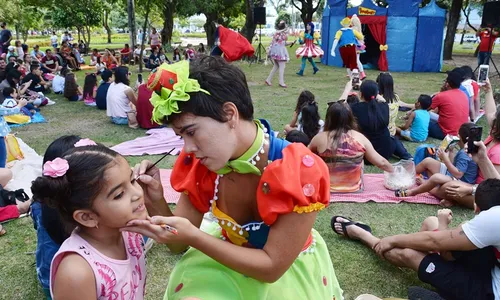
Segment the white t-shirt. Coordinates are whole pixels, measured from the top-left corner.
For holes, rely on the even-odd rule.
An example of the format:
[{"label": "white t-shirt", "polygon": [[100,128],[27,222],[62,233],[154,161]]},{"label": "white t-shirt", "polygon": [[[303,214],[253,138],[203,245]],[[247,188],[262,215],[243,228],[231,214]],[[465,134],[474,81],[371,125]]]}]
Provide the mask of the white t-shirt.
[{"label": "white t-shirt", "polygon": [[131,89],[130,87],[122,83],[116,84],[114,81],[109,87],[106,99],[107,107],[107,116],[112,117],[118,117],[127,118],[127,112],[131,111],[129,99],[125,93],[126,90]]},{"label": "white t-shirt", "polygon": [[95,65],[97,73],[98,72],[102,72],[106,69],[106,65],[103,63],[96,63]]},{"label": "white t-shirt", "polygon": [[472,99],[474,99],[474,91],[472,85],[472,79],[468,79],[462,82],[463,87],[464,86],[471,98]]},{"label": "white t-shirt", "polygon": [[[498,231],[500,227],[500,206],[495,206],[486,211],[481,212],[471,220],[464,224],[462,228],[468,239],[477,247],[481,249],[492,245],[495,249],[497,259],[500,257],[500,232]],[[496,265],[492,270],[492,283],[495,300],[500,300],[500,268]]]},{"label": "white t-shirt", "polygon": [[[320,119],[318,122],[318,123],[320,126],[319,132],[323,132],[324,128],[324,124],[325,124],[323,120]],[[297,130],[298,130],[302,132],[303,132],[303,126],[299,120],[299,122],[297,126]]]},{"label": "white t-shirt", "polygon": [[63,92],[64,91],[65,83],[65,78],[59,75],[57,75],[53,78],[52,83],[52,88],[55,93]]},{"label": "white t-shirt", "polygon": [[51,44],[57,44],[58,40],[58,39],[57,35],[52,35],[50,39],[51,40]]}]

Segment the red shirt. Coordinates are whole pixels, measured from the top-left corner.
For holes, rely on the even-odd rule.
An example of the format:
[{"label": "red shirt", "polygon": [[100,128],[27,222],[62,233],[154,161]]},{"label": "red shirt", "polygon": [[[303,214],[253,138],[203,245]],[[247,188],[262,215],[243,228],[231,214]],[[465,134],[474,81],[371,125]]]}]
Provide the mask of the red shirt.
[{"label": "red shirt", "polygon": [[48,55],[47,55],[41,59],[41,63],[45,64],[48,68],[53,69],[56,67],[57,58],[54,56],[48,57]]},{"label": "red shirt", "polygon": [[120,53],[123,54],[128,54],[132,51],[131,50],[130,48],[122,48],[124,49],[120,50]]},{"label": "red shirt", "polygon": [[445,135],[450,134],[458,137],[458,131],[461,125],[469,121],[469,106],[468,99],[465,93],[458,89],[453,89],[448,91],[440,92],[434,97],[432,101],[431,109],[439,108],[439,116],[438,123],[440,127]]},{"label": "red shirt", "polygon": [[491,42],[489,45],[490,39],[490,29],[483,29],[479,35],[480,39],[480,52],[492,52],[494,47],[494,43],[499,34],[498,32],[494,32],[494,33],[491,37]]}]

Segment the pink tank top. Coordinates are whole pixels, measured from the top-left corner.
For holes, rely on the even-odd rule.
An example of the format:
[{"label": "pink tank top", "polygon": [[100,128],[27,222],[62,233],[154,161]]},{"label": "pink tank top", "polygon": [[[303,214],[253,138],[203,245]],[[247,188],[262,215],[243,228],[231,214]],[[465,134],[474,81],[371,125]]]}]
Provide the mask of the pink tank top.
[{"label": "pink tank top", "polygon": [[90,265],[95,275],[97,295],[95,299],[104,300],[144,299],[146,279],[146,263],[144,251],[144,241],[142,236],[135,233],[123,232],[123,238],[127,253],[128,258],[125,260],[118,260],[107,257],[99,252],[82,238],[78,234],[76,229],[71,235],[61,246],[59,250],[54,257],[51,264],[50,287],[51,296],[54,300],[53,291],[53,281],[59,265],[66,254],[72,253],[76,253],[83,257]]}]

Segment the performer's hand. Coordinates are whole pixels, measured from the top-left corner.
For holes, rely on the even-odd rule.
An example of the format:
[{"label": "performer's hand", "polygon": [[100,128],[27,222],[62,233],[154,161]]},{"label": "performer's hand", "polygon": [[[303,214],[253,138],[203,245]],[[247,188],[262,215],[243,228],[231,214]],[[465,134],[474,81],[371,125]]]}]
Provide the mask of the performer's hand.
[{"label": "performer's hand", "polygon": [[332,57],[336,57],[335,49],[332,49],[331,54]]},{"label": "performer's hand", "polygon": [[[170,217],[152,216],[154,217],[149,217],[145,220],[132,220],[127,223],[126,227],[121,228],[120,231],[125,231],[138,233],[149,237],[162,244],[179,244],[190,245],[196,233],[199,229],[192,224],[188,219],[174,216]],[[175,232],[165,229],[165,225],[171,226]]]},{"label": "performer's hand", "polygon": [[134,178],[138,178],[139,183],[143,189],[144,193],[144,197],[145,203],[147,207],[154,206],[156,203],[164,201],[163,190],[160,177],[160,170],[155,166],[148,170],[153,164],[152,162],[144,159],[141,163],[136,165],[133,170]]}]

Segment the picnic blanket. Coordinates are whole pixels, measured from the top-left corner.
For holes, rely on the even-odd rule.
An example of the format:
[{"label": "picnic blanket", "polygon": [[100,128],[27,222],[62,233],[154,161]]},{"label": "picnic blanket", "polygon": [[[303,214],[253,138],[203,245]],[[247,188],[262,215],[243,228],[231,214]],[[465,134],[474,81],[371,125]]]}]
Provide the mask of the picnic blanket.
[{"label": "picnic blanket", "polygon": [[19,127],[31,124],[40,123],[45,123],[47,122],[45,118],[42,116],[40,112],[36,112],[32,117],[30,122],[22,124],[9,124],[10,127],[13,128]]},{"label": "picnic blanket", "polygon": [[37,177],[42,175],[42,167],[43,157],[37,154],[36,151],[29,146],[17,136],[17,138],[20,148],[24,155],[24,159],[20,160],[15,160],[7,164],[7,167],[12,171],[13,175],[12,179],[5,188],[13,191],[22,188],[31,199],[32,195],[31,188],[32,181],[34,181]]},{"label": "picnic blanket", "polygon": [[[383,174],[364,174],[364,180],[365,188],[363,192],[359,193],[337,194],[330,194],[330,202],[346,202],[363,203],[371,201],[378,203],[398,203],[402,202],[438,205],[440,201],[433,196],[427,193],[416,196],[403,198],[399,198],[394,195],[394,191],[387,190],[384,186],[384,179]],[[167,203],[173,204],[177,203],[180,194],[173,189],[170,184],[170,179],[171,169],[160,169],[160,175],[162,184],[164,191],[164,197]]]},{"label": "picnic blanket", "polygon": [[173,149],[172,155],[179,154],[184,145],[184,141],[178,136],[175,133],[172,128],[155,128],[147,131],[145,137],[140,137],[133,140],[121,143],[111,148],[113,150],[125,156],[157,155],[166,153]]}]

